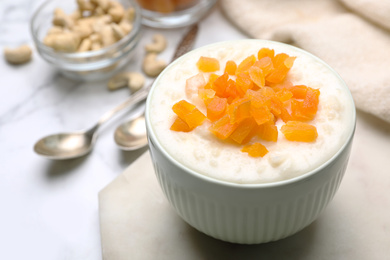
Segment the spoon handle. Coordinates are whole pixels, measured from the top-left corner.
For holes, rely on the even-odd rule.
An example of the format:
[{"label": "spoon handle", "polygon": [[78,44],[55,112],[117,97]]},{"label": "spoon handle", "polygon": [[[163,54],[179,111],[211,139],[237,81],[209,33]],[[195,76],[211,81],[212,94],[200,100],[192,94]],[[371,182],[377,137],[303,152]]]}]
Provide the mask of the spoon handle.
[{"label": "spoon handle", "polygon": [[[92,134],[97,131],[98,128],[107,121],[120,111],[132,105],[134,105],[146,98],[153,83],[152,83],[134,93],[125,101],[113,109],[109,111],[102,115],[102,116],[94,127],[90,130],[88,132]],[[195,40],[198,30],[198,24],[194,24],[184,36],[176,48],[175,52],[171,61],[172,62],[184,54],[191,50]]]}]

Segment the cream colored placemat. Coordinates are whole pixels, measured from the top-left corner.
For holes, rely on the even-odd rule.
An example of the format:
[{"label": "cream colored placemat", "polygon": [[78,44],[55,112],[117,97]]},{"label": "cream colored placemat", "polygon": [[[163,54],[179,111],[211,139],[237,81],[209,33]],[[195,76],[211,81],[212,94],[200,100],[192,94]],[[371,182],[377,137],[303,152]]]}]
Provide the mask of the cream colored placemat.
[{"label": "cream colored placemat", "polygon": [[240,0],[221,0],[221,6],[229,20],[252,37],[256,38],[280,41],[292,44],[302,48],[321,58],[338,71],[349,87],[354,98],[357,108],[374,115],[390,123],[390,1],[376,0]]},{"label": "cream colored placemat", "polygon": [[[145,260],[175,260],[222,259],[226,260],[235,259],[298,259],[302,260],[317,259],[330,259],[334,260],[349,259],[359,260],[372,259],[386,259],[390,253],[388,245],[390,245],[390,213],[388,209],[390,202],[378,196],[385,187],[386,180],[382,181],[377,181],[363,172],[349,167],[340,189],[334,200],[318,220],[302,231],[293,236],[277,242],[251,246],[227,243],[209,237],[195,230],[179,218],[169,205],[162,193],[155,178],[149,153],[146,152],[117,178],[99,193],[99,206],[102,248],[103,259],[108,260],[140,259]],[[384,178],[383,173],[377,172],[377,177]]]}]

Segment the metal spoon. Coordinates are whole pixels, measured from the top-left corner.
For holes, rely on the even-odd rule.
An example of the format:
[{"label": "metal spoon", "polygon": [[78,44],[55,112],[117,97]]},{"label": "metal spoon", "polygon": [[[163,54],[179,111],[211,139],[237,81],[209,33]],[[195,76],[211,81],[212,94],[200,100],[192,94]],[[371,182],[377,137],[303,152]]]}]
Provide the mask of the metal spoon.
[{"label": "metal spoon", "polygon": [[[120,111],[141,101],[145,100],[149,92],[151,85],[148,85],[130,96],[126,101],[113,109],[105,113],[93,127],[87,130],[69,133],[61,133],[50,135],[39,140],[34,146],[34,151],[40,155],[52,159],[60,160],[76,158],[85,155],[91,151],[97,139],[97,132],[101,125],[105,123]],[[198,28],[195,24],[184,37],[178,46],[175,53],[173,60],[190,50],[194,41]]]},{"label": "metal spoon", "polygon": [[[124,123],[117,127],[114,134],[114,139],[119,148],[126,151],[130,151],[138,149],[146,146],[148,142],[146,133],[145,120],[144,113],[142,115],[129,121]],[[197,32],[199,26],[195,25],[189,31],[179,44],[173,57],[171,61],[172,62],[187,52],[191,49],[195,39]]]}]

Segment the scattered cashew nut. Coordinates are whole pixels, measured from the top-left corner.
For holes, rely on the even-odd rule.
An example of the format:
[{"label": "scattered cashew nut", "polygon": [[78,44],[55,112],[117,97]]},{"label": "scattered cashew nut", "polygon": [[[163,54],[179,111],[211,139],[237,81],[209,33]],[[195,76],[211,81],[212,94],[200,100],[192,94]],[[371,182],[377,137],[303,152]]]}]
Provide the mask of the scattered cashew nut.
[{"label": "scattered cashew nut", "polygon": [[4,48],[4,54],[5,58],[9,63],[16,64],[22,64],[27,62],[31,59],[32,53],[32,52],[31,48],[27,45],[23,45],[21,46],[13,49],[9,48]]},{"label": "scattered cashew nut", "polygon": [[108,85],[107,84],[109,90],[114,90],[128,86],[127,87],[132,91],[130,92],[134,92],[138,90],[143,87],[145,82],[145,78],[141,73],[135,72],[124,72],[118,74],[114,76],[109,80]]},{"label": "scattered cashew nut", "polygon": [[161,34],[155,34],[153,37],[153,43],[148,44],[145,46],[145,50],[148,52],[152,52],[159,53],[166,49],[167,43],[166,38]]},{"label": "scattered cashew nut", "polygon": [[147,75],[151,77],[155,77],[159,75],[162,70],[167,66],[167,63],[165,61],[161,60],[157,60],[157,54],[152,52],[146,55],[143,62],[143,70],[145,73]]}]

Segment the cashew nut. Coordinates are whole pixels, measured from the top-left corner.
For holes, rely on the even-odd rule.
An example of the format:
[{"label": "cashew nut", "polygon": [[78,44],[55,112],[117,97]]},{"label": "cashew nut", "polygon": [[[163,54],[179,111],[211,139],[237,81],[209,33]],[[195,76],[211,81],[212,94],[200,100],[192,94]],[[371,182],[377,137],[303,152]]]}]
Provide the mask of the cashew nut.
[{"label": "cashew nut", "polygon": [[107,11],[110,6],[109,4],[109,0],[90,0],[91,2],[99,7],[105,12]]},{"label": "cashew nut", "polygon": [[123,31],[127,34],[131,32],[129,31],[131,31],[133,27],[132,24],[128,23],[130,22],[122,21],[119,25]]},{"label": "cashew nut", "polygon": [[85,38],[81,43],[78,49],[78,52],[82,52],[89,51],[91,49],[92,43],[91,39],[89,38]]},{"label": "cashew nut", "polygon": [[152,52],[146,55],[143,62],[143,70],[145,73],[147,75],[151,77],[156,77],[167,65],[167,63],[166,62],[161,60],[157,60],[157,54]]},{"label": "cashew nut", "polygon": [[104,47],[111,45],[116,42],[116,41],[112,27],[109,25],[104,25],[99,33],[100,33],[102,41]]},{"label": "cashew nut", "polygon": [[148,52],[152,52],[159,53],[163,51],[166,48],[167,44],[166,38],[161,34],[155,34],[153,37],[153,43],[149,44],[148,43],[145,47],[145,50]]},{"label": "cashew nut", "polygon": [[69,16],[66,15],[64,11],[60,8],[56,8],[54,12],[53,23],[54,25],[61,26],[67,28],[72,28],[74,24],[74,23],[73,19]]},{"label": "cashew nut", "polygon": [[118,5],[114,7],[112,7],[108,10],[108,14],[112,17],[112,19],[114,22],[119,23],[121,20],[124,14],[124,9],[122,5]]},{"label": "cashew nut", "polygon": [[129,23],[133,22],[135,15],[135,9],[132,7],[129,8],[125,10],[122,18],[122,22],[131,22]]},{"label": "cashew nut", "polygon": [[14,64],[22,64],[28,62],[31,58],[32,53],[31,48],[27,45],[23,45],[21,46],[13,49],[9,48],[4,48],[4,55],[7,62]]},{"label": "cashew nut", "polygon": [[111,25],[115,38],[119,40],[125,36],[125,33],[121,27],[115,23],[112,23]]},{"label": "cashew nut", "polygon": [[91,27],[87,25],[77,25],[73,27],[73,32],[74,32],[79,35],[81,39],[87,38],[88,36],[92,34],[93,31]]},{"label": "cashew nut", "polygon": [[124,72],[116,75],[112,77],[109,81],[107,85],[109,90],[114,90],[128,86],[127,87],[132,91],[130,92],[134,92],[138,90],[143,87],[145,82],[145,78],[141,73],[135,72]]},{"label": "cashew nut", "polygon": [[93,11],[96,7],[97,6],[93,3],[89,1],[81,0],[77,0],[77,4],[78,4],[80,10],[83,11]]},{"label": "cashew nut", "polygon": [[102,44],[99,42],[93,42],[91,46],[91,50],[94,51],[98,50],[102,48]]},{"label": "cashew nut", "polygon": [[50,28],[47,34],[48,35],[62,33],[64,31],[62,27],[58,26],[52,26],[54,27]]},{"label": "cashew nut", "polygon": [[66,52],[77,52],[80,41],[80,37],[76,34],[71,32],[65,32],[67,33],[58,34],[53,37],[50,47],[52,47],[54,50]]},{"label": "cashew nut", "polygon": [[140,73],[134,72],[130,72],[128,75],[129,80],[128,85],[128,86],[132,93],[137,91],[143,87],[145,83],[145,77]]}]

